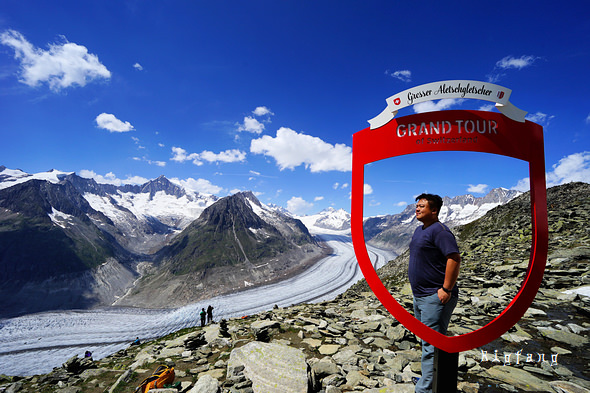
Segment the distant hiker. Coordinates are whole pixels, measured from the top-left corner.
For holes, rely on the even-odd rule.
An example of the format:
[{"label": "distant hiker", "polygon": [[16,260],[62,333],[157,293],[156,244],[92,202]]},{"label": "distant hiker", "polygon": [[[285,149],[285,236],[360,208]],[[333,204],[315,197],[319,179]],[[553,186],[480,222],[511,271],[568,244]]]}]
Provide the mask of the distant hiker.
[{"label": "distant hiker", "polygon": [[136,340],[133,341],[132,345],[140,345],[141,343],[139,337],[137,337]]},{"label": "distant hiker", "polygon": [[92,353],[90,351],[86,351],[85,354],[85,358],[92,358]]},{"label": "distant hiker", "polygon": [[202,308],[202,311],[200,313],[201,327],[203,327],[205,326],[206,312],[204,308]]},{"label": "distant hiker", "polygon": [[209,323],[213,322],[213,316],[212,311],[213,313],[213,308],[210,304],[207,309],[207,323]]}]

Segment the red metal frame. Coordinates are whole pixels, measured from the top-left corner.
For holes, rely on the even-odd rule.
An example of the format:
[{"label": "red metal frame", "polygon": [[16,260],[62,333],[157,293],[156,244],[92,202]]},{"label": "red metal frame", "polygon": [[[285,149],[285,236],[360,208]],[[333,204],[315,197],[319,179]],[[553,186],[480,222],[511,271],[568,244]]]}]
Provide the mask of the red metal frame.
[{"label": "red metal frame", "polygon": [[[548,230],[544,154],[543,129],[540,125],[527,121],[523,123],[514,121],[499,113],[461,110],[433,112],[396,118],[383,126],[372,130],[368,128],[353,134],[351,217],[352,238],[357,260],[370,287],[388,311],[407,328],[421,338],[438,348],[450,353],[464,351],[482,346],[501,336],[522,317],[534,299],[542,280],[546,262],[548,242]],[[419,321],[395,300],[379,278],[368,256],[363,231],[363,208],[364,166],[375,161],[403,155],[436,151],[467,151],[489,153],[516,158],[529,162],[532,227],[532,241],[529,266],[520,290],[500,315],[484,326],[470,333],[449,337],[435,331]],[[447,138],[437,143],[429,143],[440,137]],[[438,123],[439,134],[433,132]]]}]

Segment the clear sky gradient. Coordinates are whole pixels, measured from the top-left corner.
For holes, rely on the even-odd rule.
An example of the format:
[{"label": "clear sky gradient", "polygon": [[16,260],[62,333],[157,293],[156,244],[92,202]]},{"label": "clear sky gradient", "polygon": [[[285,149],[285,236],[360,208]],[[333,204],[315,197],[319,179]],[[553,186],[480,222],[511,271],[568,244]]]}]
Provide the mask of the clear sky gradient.
[{"label": "clear sky gradient", "polygon": [[[440,80],[463,79],[491,82],[512,89],[511,102],[544,127],[548,186],[576,180],[590,182],[590,20],[586,1],[495,2],[291,1],[57,1],[3,0],[0,9],[0,165],[33,173],[55,169],[116,184],[144,182],[163,174],[201,192],[223,196],[250,189],[264,202],[280,205],[297,214],[315,213],[328,207],[350,209],[352,135],[385,109],[385,99],[411,87]],[[494,187],[520,188],[529,171],[526,163],[498,156],[469,153],[429,153],[391,159],[372,164],[366,170],[365,215],[396,214],[424,190],[451,197],[468,193],[481,197]],[[495,110],[489,102],[470,100],[424,102],[399,112],[397,117],[430,110],[459,109]]]}]

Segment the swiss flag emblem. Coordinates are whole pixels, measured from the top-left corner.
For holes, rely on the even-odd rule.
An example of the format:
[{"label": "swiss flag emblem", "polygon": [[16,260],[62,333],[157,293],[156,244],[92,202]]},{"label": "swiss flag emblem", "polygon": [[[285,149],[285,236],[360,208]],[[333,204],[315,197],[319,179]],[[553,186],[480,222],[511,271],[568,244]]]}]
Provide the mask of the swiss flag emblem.
[{"label": "swiss flag emblem", "polygon": [[398,97],[399,98],[395,98],[393,102],[394,102],[395,105],[399,105],[401,103],[401,99]]}]

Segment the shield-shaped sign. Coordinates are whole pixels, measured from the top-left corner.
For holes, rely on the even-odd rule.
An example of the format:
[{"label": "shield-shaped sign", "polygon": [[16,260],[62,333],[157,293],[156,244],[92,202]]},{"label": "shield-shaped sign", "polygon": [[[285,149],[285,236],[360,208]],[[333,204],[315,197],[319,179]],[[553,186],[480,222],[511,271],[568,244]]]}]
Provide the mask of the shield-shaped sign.
[{"label": "shield-shaped sign", "polygon": [[[375,129],[365,129],[353,134],[351,217],[351,230],[356,257],[369,286],[384,306],[395,318],[416,335],[440,349],[450,353],[464,351],[482,346],[501,336],[522,317],[534,299],[542,280],[547,256],[548,230],[543,135],[543,127],[529,121],[522,122],[513,120],[500,113],[461,110],[434,112],[412,115],[394,119]],[[395,300],[378,276],[367,253],[363,229],[363,210],[364,166],[375,161],[402,155],[437,151],[466,151],[496,154],[523,160],[529,163],[532,225],[532,240],[529,266],[521,287],[514,298],[500,314],[485,326],[471,332],[457,336],[446,336],[428,327],[419,321]]]}]

